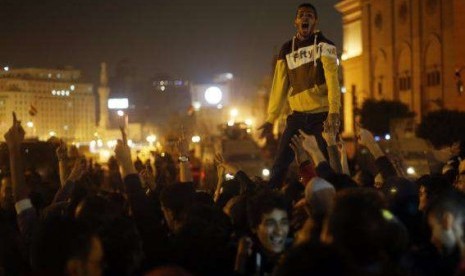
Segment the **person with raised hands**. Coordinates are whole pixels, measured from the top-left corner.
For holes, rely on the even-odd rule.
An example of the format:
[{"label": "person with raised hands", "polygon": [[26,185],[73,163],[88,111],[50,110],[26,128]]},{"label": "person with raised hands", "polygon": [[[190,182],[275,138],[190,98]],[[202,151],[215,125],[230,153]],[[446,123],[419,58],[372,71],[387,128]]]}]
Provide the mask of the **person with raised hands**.
[{"label": "person with raised hands", "polygon": [[299,136],[295,135],[291,140],[290,147],[294,152],[296,161],[299,167],[299,174],[301,178],[301,183],[305,186],[312,178],[316,176],[314,165],[312,161],[311,157],[303,147],[301,139]]},{"label": "person with raised hands", "polygon": [[29,197],[30,192],[26,185],[24,170],[24,160],[21,153],[21,144],[24,142],[25,132],[21,125],[21,123],[17,118],[15,112],[12,113],[13,118],[13,122],[11,127],[4,135],[9,152],[10,165],[11,179],[12,185],[18,224],[20,230],[26,243],[29,244],[32,236],[33,230],[37,220],[37,215]]},{"label": "person with raised hands", "polygon": [[21,121],[17,120],[15,112],[12,113],[13,119],[13,123],[9,130],[5,133],[4,137],[9,151],[11,176],[13,185],[13,191],[15,198],[17,202],[28,198],[29,192],[26,186],[24,172],[24,161],[21,155],[21,144],[24,142],[25,132],[21,125]]},{"label": "person with raised hands", "polygon": [[[64,181],[55,195],[52,203],[54,204],[67,201],[70,197],[75,188],[76,184],[88,171],[87,167],[87,163],[84,157],[81,157],[75,160],[71,172],[68,174],[66,173],[66,177]],[[61,174],[66,172],[63,172],[60,164],[60,182],[63,175]]]},{"label": "person with raised hands", "polygon": [[358,140],[359,144],[366,147],[373,156],[375,160],[375,164],[377,169],[385,181],[390,177],[397,176],[397,172],[393,165],[374,138],[373,134],[368,130],[363,128],[359,128],[358,133]]},{"label": "person with raised hands", "polygon": [[323,126],[323,130],[322,135],[326,142],[327,146],[328,160],[331,167],[336,173],[342,173],[342,168],[340,160],[339,150],[337,140],[337,135],[338,135],[336,131],[334,131],[334,126],[332,126],[326,121],[325,121]]},{"label": "person with raised hands", "polygon": [[255,190],[255,184],[249,177],[246,173],[242,171],[238,165],[231,163],[226,161],[221,153],[217,153],[215,157],[215,163],[217,164],[218,174],[218,182],[217,187],[215,191],[215,198],[219,197],[223,181],[223,177],[224,173],[232,174],[236,180],[240,183],[240,194],[244,194],[252,192]]},{"label": "person with raised hands", "polygon": [[163,246],[166,242],[164,233],[160,224],[161,217],[157,217],[158,213],[153,203],[152,205],[142,186],[141,181],[132,161],[130,148],[127,141],[127,136],[124,128],[120,127],[122,139],[119,139],[115,148],[115,157],[119,165],[125,188],[125,192],[138,230],[142,238],[144,251],[149,263],[158,261],[163,255]]},{"label": "person with raised hands", "polygon": [[56,154],[58,161],[59,170],[60,182],[61,186],[65,186],[66,179],[69,173],[68,166],[69,168],[68,161],[69,161],[68,154],[68,149],[65,142],[64,141],[60,139],[59,144],[56,150]]},{"label": "person with raised hands", "polygon": [[[355,187],[356,183],[352,180],[350,176],[342,173],[337,173],[332,169],[327,160],[319,148],[315,138],[313,135],[309,135],[299,129],[300,134],[299,139],[303,140],[302,141],[302,145],[306,151],[310,154],[315,164],[315,168],[317,176],[321,177],[332,184],[338,190],[351,187]],[[339,150],[336,147],[335,150]],[[337,147],[337,145],[334,146]]]},{"label": "person with raised hands", "polygon": [[316,168],[317,168],[317,175],[318,173],[318,168],[320,168],[320,172],[322,166],[326,168],[325,171],[329,170],[328,169],[334,173],[328,163],[325,157],[321,151],[314,135],[309,135],[304,132],[305,131],[299,130],[300,135],[298,136],[294,136],[295,139],[300,139],[302,146],[308,153],[311,156]]},{"label": "person with raised hands", "polygon": [[345,145],[344,140],[343,142],[342,138],[339,138],[338,146],[339,152],[340,153],[342,173],[347,175],[350,176],[350,171],[349,167],[347,151]]},{"label": "person with raised hands", "polygon": [[188,144],[187,140],[185,136],[184,129],[182,129],[181,134],[181,136],[177,144],[179,155],[178,159],[179,163],[179,181],[182,183],[193,182],[193,177],[191,169],[191,165],[189,161],[189,151]]}]

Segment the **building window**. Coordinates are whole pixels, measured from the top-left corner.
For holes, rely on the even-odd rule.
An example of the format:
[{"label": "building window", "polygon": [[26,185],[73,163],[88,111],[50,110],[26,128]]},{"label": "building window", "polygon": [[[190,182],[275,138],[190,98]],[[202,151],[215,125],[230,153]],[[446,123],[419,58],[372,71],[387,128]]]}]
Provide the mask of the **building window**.
[{"label": "building window", "polygon": [[399,78],[399,89],[400,91],[411,90],[411,77],[409,76],[403,76]]},{"label": "building window", "polygon": [[441,84],[441,75],[439,71],[438,70],[434,70],[427,73],[427,85],[428,87],[432,87],[437,86]]},{"label": "building window", "polygon": [[408,15],[408,6],[406,2],[407,1],[403,1],[399,7],[399,11],[398,14],[400,23],[403,24],[407,21]]}]

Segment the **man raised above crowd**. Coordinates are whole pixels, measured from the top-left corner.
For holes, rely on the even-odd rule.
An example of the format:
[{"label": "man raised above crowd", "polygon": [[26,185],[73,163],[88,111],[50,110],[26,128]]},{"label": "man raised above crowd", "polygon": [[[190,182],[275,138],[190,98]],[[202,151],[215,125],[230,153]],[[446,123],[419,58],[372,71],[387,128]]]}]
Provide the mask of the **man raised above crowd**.
[{"label": "man raised above crowd", "polygon": [[338,77],[337,52],[333,42],[324,37],[322,33],[316,29],[318,18],[317,10],[312,4],[306,3],[298,6],[294,24],[297,30],[297,34],[282,46],[276,65],[274,75],[268,107],[268,116],[265,123],[259,129],[263,129],[262,138],[272,136],[273,124],[278,117],[287,99],[292,112],[287,118],[287,124],[281,138],[272,171],[270,182],[271,187],[279,187],[282,183],[288,168],[294,157],[293,153],[289,145],[293,136],[301,129],[308,134],[315,135],[321,149],[326,155],[326,144],[322,136],[323,124],[326,120],[328,131],[338,132],[339,128],[340,92]]}]

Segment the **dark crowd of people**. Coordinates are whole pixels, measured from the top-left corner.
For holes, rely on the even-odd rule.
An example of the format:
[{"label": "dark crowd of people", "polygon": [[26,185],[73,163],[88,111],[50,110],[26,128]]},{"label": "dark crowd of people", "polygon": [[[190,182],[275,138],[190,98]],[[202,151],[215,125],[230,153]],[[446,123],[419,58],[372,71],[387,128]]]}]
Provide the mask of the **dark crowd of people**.
[{"label": "dark crowd of people", "polygon": [[[240,164],[229,163],[219,153],[216,158],[219,183],[211,190],[193,183],[185,141],[179,143],[179,162],[166,157],[157,158],[154,164],[133,161],[124,133],[115,148],[115,154],[104,167],[92,164],[62,143],[57,146],[59,180],[54,191],[41,189],[41,177],[25,169],[21,146],[25,133],[17,119],[5,135],[10,157],[9,171],[2,176],[0,199],[0,275],[465,275],[464,239],[465,205],[463,193],[465,186],[464,144],[455,144],[449,160],[440,173],[422,176],[414,182],[401,176],[367,130],[360,129],[359,143],[367,148],[374,157],[377,177],[372,172],[360,170],[353,174],[349,172],[344,147],[338,144],[334,135],[324,133],[328,152],[322,152],[314,136],[301,133],[293,137],[291,145],[299,167],[300,179],[286,179],[280,187],[272,189],[268,183],[258,179],[253,181],[240,168]],[[225,173],[234,175],[234,179],[224,180]]]}]

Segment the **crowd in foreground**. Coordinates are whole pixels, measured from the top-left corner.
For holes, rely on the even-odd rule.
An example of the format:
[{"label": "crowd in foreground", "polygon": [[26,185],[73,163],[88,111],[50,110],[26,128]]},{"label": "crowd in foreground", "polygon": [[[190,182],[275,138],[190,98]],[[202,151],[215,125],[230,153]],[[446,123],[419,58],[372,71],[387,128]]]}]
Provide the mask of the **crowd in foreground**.
[{"label": "crowd in foreground", "polygon": [[[291,146],[299,166],[300,180],[289,179],[278,189],[270,189],[265,181],[254,181],[240,169],[240,164],[231,164],[218,153],[216,160],[219,182],[213,191],[194,185],[187,150],[182,140],[179,147],[180,158],[178,163],[159,158],[154,164],[134,163],[124,133],[115,148],[115,154],[104,169],[69,151],[63,142],[56,149],[59,164],[59,187],[49,199],[37,192],[41,179],[25,171],[21,148],[25,133],[17,119],[5,135],[10,157],[9,174],[3,175],[0,196],[0,275],[465,275],[464,227],[465,213],[465,162],[465,143],[458,143],[442,172],[423,176],[414,182],[399,175],[369,131],[360,129],[359,143],[367,148],[374,157],[378,176],[376,181],[372,173],[362,170],[350,175],[343,146],[339,147],[334,136],[326,134],[327,152],[321,152],[315,137],[302,133],[293,137]],[[234,179],[225,181],[223,176],[227,173],[234,175]]]}]

